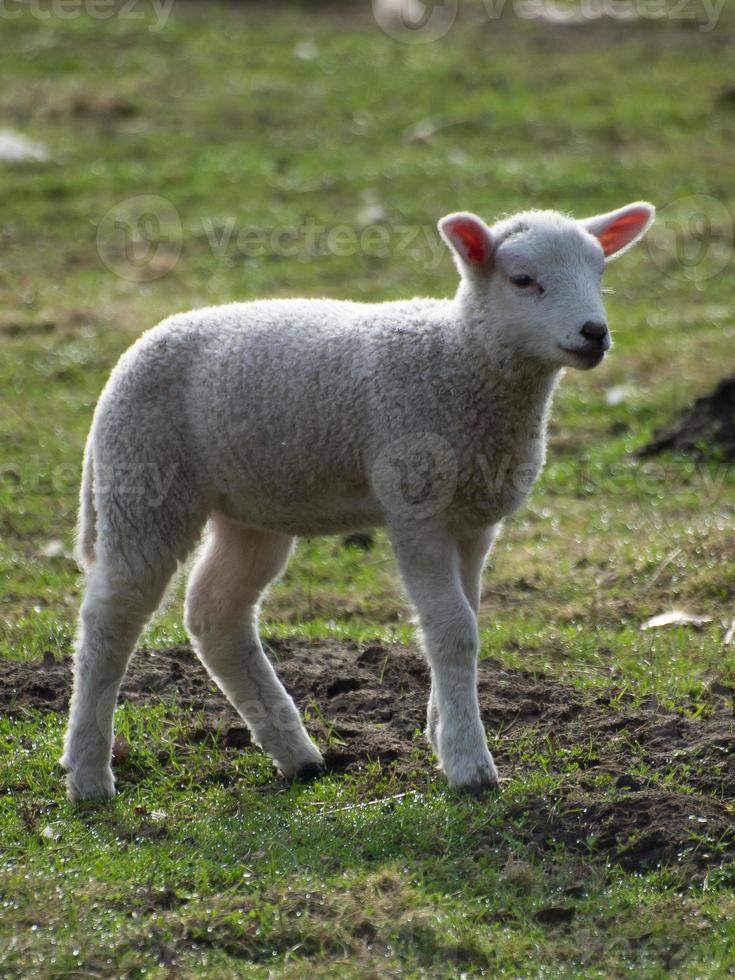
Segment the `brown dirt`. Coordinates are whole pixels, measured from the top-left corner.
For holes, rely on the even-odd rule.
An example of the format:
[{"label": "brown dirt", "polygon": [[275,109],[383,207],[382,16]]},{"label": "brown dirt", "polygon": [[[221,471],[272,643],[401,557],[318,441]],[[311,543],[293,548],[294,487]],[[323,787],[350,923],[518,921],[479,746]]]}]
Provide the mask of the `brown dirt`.
[{"label": "brown dirt", "polygon": [[[545,755],[549,771],[561,777],[551,795],[526,797],[507,811],[517,835],[539,850],[558,847],[584,854],[593,853],[630,870],[677,865],[695,877],[735,855],[735,828],[732,817],[735,800],[735,714],[732,688],[713,683],[706,696],[706,717],[688,717],[685,703],[674,713],[650,697],[638,703],[612,689],[583,691],[545,676],[504,667],[496,661],[483,660],[478,673],[482,712],[502,776],[528,775]],[[426,762],[410,758],[416,732],[423,725],[429,680],[422,658],[410,650],[375,645],[364,647],[327,641],[288,641],[269,644],[281,677],[303,710],[311,708],[308,728],[326,748],[327,762],[334,771],[354,771],[369,759],[379,759],[407,778]],[[188,648],[141,652],[134,657],[120,696],[133,703],[167,702],[194,712],[189,738],[194,742],[213,735],[231,752],[250,743],[248,731]],[[71,678],[70,661],[56,662],[49,655],[43,663],[0,662],[0,711],[18,716],[28,710],[61,711],[67,708]],[[493,846],[490,838],[477,846]]]},{"label": "brown dirt", "polygon": [[698,399],[673,420],[655,433],[653,439],[637,453],[644,457],[667,451],[678,451],[690,454],[701,460],[712,458],[735,461],[735,375],[721,381],[712,393]]}]

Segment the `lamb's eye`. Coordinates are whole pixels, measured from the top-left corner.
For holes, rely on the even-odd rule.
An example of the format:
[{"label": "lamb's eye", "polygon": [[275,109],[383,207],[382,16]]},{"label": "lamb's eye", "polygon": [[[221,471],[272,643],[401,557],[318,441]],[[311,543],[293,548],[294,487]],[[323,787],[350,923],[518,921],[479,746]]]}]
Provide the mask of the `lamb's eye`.
[{"label": "lamb's eye", "polygon": [[528,275],[519,275],[515,276],[511,276],[510,280],[517,288],[526,288],[534,284],[534,279]]}]

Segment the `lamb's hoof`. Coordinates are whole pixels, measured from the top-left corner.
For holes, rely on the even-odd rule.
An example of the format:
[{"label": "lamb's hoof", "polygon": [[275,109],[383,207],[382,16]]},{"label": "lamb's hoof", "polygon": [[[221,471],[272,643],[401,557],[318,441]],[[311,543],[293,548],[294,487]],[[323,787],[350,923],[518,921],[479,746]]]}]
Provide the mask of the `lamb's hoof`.
[{"label": "lamb's hoof", "polygon": [[74,772],[68,772],[66,779],[67,798],[73,803],[89,800],[104,801],[111,799],[115,794],[114,778],[110,768],[106,771],[92,773]]},{"label": "lamb's hoof", "polygon": [[312,743],[307,743],[306,745],[290,752],[288,760],[275,759],[276,764],[285,778],[289,780],[309,781],[323,774],[325,770],[325,763],[322,755],[318,748]]},{"label": "lamb's hoof", "polygon": [[481,797],[499,792],[500,787],[497,777],[493,780],[485,780],[472,782],[454,786],[450,784],[451,788],[454,792],[475,797]]},{"label": "lamb's hoof", "polygon": [[474,765],[463,765],[459,770],[447,775],[450,789],[455,792],[477,796],[493,793],[499,791],[499,781],[497,771],[493,763],[482,762]]},{"label": "lamb's hoof", "polygon": [[310,782],[324,775],[327,771],[326,764],[322,761],[321,763],[313,762],[307,764],[294,773],[291,780],[301,782]]}]

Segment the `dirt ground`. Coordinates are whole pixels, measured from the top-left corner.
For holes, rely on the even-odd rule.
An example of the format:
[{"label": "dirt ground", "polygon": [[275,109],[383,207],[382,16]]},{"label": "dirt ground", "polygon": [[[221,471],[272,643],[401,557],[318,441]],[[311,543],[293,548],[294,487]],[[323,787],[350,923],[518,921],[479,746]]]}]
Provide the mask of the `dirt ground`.
[{"label": "dirt ground", "polygon": [[651,441],[639,451],[639,455],[648,456],[671,450],[689,453],[700,459],[714,458],[735,461],[735,375],[721,381],[713,393],[698,399],[664,427],[657,431]]},{"label": "dirt ground", "polygon": [[[509,811],[515,833],[539,851],[556,846],[612,862],[632,871],[664,866],[681,868],[693,880],[701,880],[707,869],[735,856],[735,826],[731,815],[735,794],[735,715],[732,689],[715,683],[709,689],[705,711],[694,720],[685,702],[672,712],[650,697],[639,704],[614,689],[583,691],[545,676],[512,669],[486,659],[478,667],[482,713],[502,777],[527,774],[547,745],[567,751],[563,775],[560,751],[547,753],[549,770],[561,775],[560,788],[551,795],[534,797]],[[326,761],[335,771],[349,771],[377,758],[408,780],[424,763],[410,751],[424,719],[428,688],[428,672],[418,653],[404,648],[318,642],[271,642],[270,648],[281,678],[302,709],[310,709],[308,727],[326,749]],[[193,743],[213,736],[233,755],[250,741],[248,730],[210,680],[190,649],[180,647],[162,651],[140,651],[133,659],[120,697],[139,704],[161,702],[191,710],[192,722],[188,737]],[[30,710],[63,712],[69,704],[71,661],[55,662],[49,655],[43,663],[0,662],[0,711],[16,716]],[[680,786],[675,773],[686,772],[686,786]],[[493,846],[491,836],[477,846]],[[569,752],[574,752],[575,765],[569,766]]]}]

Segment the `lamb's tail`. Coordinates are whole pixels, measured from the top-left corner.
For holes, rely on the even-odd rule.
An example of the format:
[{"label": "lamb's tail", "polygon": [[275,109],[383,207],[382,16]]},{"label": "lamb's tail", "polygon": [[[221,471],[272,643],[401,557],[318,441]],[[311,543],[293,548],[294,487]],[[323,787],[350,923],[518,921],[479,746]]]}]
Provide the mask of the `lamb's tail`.
[{"label": "lamb's tail", "polygon": [[79,517],[77,527],[75,556],[81,567],[86,568],[94,562],[95,558],[96,526],[96,513],[94,495],[94,460],[91,435],[85,447],[80,495]]}]

